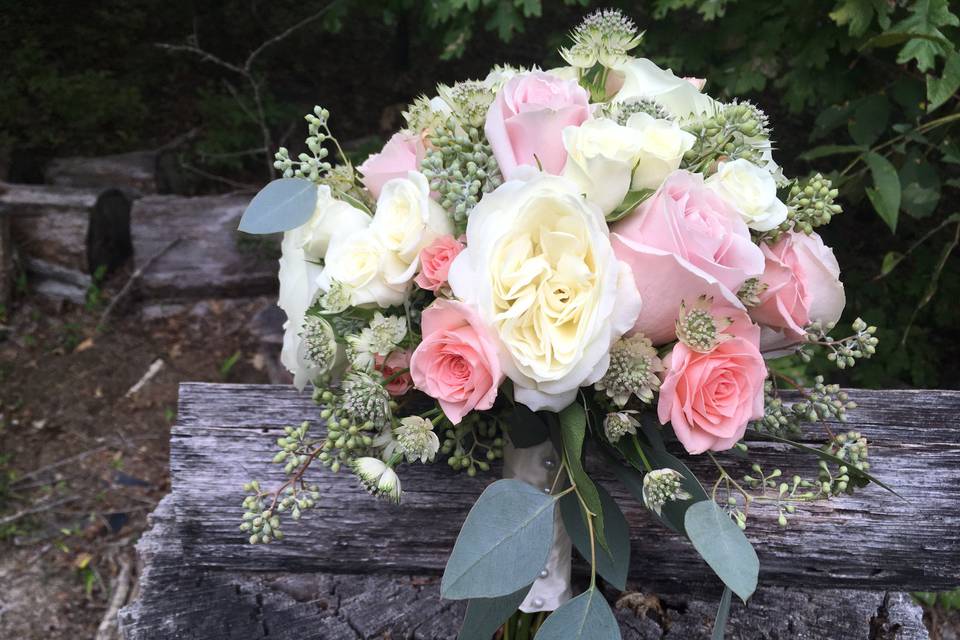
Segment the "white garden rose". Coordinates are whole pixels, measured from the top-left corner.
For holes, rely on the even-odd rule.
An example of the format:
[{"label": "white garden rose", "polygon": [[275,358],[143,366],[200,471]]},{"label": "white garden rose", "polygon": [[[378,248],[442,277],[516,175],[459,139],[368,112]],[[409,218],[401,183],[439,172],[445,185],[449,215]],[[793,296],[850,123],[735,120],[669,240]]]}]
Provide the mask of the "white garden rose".
[{"label": "white garden rose", "polygon": [[318,196],[314,214],[304,226],[302,231],[303,241],[302,247],[307,259],[317,262],[325,257],[331,237],[336,233],[342,233],[366,226],[370,223],[370,215],[343,201],[333,198],[329,185],[319,185],[318,190]]},{"label": "white garden rose", "polygon": [[599,206],[604,214],[608,214],[621,204],[631,185],[632,174],[643,149],[643,133],[638,129],[619,125],[611,119],[592,119],[584,122],[579,126],[566,127],[563,131],[563,142],[568,154],[563,176],[575,182],[587,199]]},{"label": "white garden rose", "polygon": [[761,232],[773,229],[780,225],[787,217],[787,206],[778,199],[776,181],[768,170],[757,166],[745,159],[738,159],[721,163],[716,173],[706,179],[706,184],[738,211],[741,217],[750,228]]},{"label": "white garden rose", "polygon": [[639,132],[641,147],[631,185],[632,190],[659,188],[669,174],[678,169],[685,153],[691,149],[696,141],[695,136],[681,129],[677,122],[654,118],[647,113],[639,112],[629,117],[626,127]]},{"label": "white garden rose", "polygon": [[420,251],[439,236],[453,234],[453,225],[442,207],[430,198],[430,187],[424,175],[415,171],[410,171],[406,178],[395,178],[385,183],[378,199],[375,214],[370,227],[384,249],[393,254],[395,259],[386,261],[383,266],[388,270],[383,274],[388,284],[404,287],[413,277],[417,269]]},{"label": "white garden rose", "polygon": [[513,381],[516,400],[535,410],[560,411],[574,400],[579,387],[595,383],[608,369],[610,345],[632,327],[640,309],[640,300],[629,268],[614,257],[607,227],[601,209],[584,199],[577,184],[563,177],[530,172],[534,176],[529,181],[511,180],[487,195],[472,211],[467,225],[467,248],[453,261],[448,280],[456,297],[475,307],[498,339],[502,369]]},{"label": "white garden rose", "polygon": [[318,278],[319,286],[327,292],[334,282],[341,283],[351,294],[351,304],[357,306],[375,305],[383,308],[403,304],[409,289],[409,280],[398,284],[389,282],[386,276],[403,272],[407,267],[393,252],[386,249],[371,225],[334,236],[329,245],[323,270]]},{"label": "white garden rose", "polygon": [[622,102],[636,98],[652,99],[658,103],[672,115],[679,118],[695,114],[709,113],[714,107],[715,102],[710,96],[703,94],[695,84],[687,79],[678,77],[670,70],[663,70],[646,58],[630,58],[616,68],[615,73],[623,76],[622,86],[613,98],[613,102]]},{"label": "white garden rose", "polygon": [[279,270],[279,293],[278,306],[285,312],[287,319],[283,326],[284,334],[281,355],[281,363],[294,377],[294,385],[301,390],[321,371],[305,358],[300,335],[302,330],[307,310],[312,304],[318,292],[318,278],[323,268],[308,260],[303,248],[308,231],[309,223],[284,233],[281,245],[281,254]]}]

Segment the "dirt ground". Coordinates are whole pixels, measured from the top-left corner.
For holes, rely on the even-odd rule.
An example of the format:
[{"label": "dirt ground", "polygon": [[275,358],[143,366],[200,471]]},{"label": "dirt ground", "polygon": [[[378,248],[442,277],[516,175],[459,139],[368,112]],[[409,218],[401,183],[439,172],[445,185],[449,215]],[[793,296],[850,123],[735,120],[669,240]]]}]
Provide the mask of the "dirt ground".
[{"label": "dirt ground", "polygon": [[[135,587],[136,567],[133,546],[146,526],[146,516],[168,489],[168,430],[176,418],[178,382],[183,381],[267,382],[264,364],[247,329],[251,317],[269,301],[264,299],[235,302],[213,301],[187,305],[180,315],[146,322],[136,307],[112,315],[107,330],[95,330],[100,310],[51,303],[27,294],[0,318],[0,585],[0,639],[59,639],[98,638],[97,631],[113,593]],[[135,393],[129,393],[158,359],[163,367]]]}]

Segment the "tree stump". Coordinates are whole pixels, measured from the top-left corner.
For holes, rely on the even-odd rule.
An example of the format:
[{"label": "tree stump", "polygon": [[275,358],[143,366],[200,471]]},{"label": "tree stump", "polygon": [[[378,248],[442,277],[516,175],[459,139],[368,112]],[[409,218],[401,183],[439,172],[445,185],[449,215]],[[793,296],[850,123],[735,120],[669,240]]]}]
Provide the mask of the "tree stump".
[{"label": "tree stump", "polygon": [[117,189],[87,189],[2,183],[0,187],[0,214],[9,224],[11,240],[16,247],[24,268],[35,280],[30,286],[39,293],[82,303],[97,271],[103,269],[108,273],[123,264],[132,254],[130,231],[130,198]]}]

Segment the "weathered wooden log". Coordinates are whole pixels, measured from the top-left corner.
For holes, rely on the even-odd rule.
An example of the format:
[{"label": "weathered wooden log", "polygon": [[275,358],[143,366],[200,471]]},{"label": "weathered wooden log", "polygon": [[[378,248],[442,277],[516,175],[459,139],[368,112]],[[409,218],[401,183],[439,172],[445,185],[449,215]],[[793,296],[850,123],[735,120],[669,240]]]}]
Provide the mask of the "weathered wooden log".
[{"label": "weathered wooden log", "polygon": [[0,215],[0,305],[4,306],[8,305],[12,294],[14,274],[13,247],[11,239],[10,226],[10,220],[8,216]]},{"label": "weathered wooden log", "polygon": [[34,290],[56,297],[82,302],[96,272],[103,267],[109,272],[123,264],[132,254],[130,234],[130,198],[118,189],[87,189],[3,183],[0,187],[0,216],[8,218],[12,240],[27,272],[35,277]]},{"label": "weathered wooden log", "polygon": [[[121,611],[119,622],[126,640],[207,640],[229,638],[248,640],[361,640],[389,638],[455,639],[465,610],[462,602],[441,601],[437,577],[225,570],[196,566],[183,556],[182,541],[191,534],[183,528],[174,514],[175,493],[164,498],[150,518],[152,527],[137,544],[144,566],[138,599]],[[747,607],[736,601],[732,607],[727,636],[741,640],[781,640],[787,638],[829,638],[833,640],[928,640],[920,609],[903,593],[845,591],[833,589],[815,591],[766,587],[759,589]],[[625,640],[706,640],[710,636],[717,594],[707,599],[682,596],[625,598],[615,612]]]},{"label": "weathered wooden log", "polygon": [[136,266],[140,267],[178,238],[178,242],[145,270],[138,285],[142,297],[151,300],[175,300],[223,297],[248,297],[276,292],[277,288],[277,264],[279,241],[277,237],[247,236],[237,231],[239,220],[249,201],[249,195],[225,195],[186,198],[175,196],[148,196],[135,201],[131,215],[131,226]]},{"label": "weathered wooden log", "polygon": [[74,157],[53,159],[45,168],[44,177],[48,184],[60,186],[88,188],[119,188],[134,197],[151,194],[176,192],[183,180],[178,165],[175,151],[171,149],[136,151],[122,154],[96,157]]},{"label": "weathered wooden log", "polygon": [[[450,471],[446,465],[411,465],[401,469],[405,503],[401,507],[369,499],[350,475],[315,474],[323,496],[317,509],[286,531],[284,543],[265,547],[248,545],[237,529],[243,483],[255,477],[280,484],[283,471],[269,462],[283,426],[318,420],[318,411],[307,395],[288,387],[236,385],[184,384],[181,388],[178,423],[172,431],[170,464],[176,516],[185,533],[182,553],[191,564],[236,570],[355,573],[440,573],[466,514],[485,484],[497,477],[497,470],[472,478]],[[747,532],[759,552],[762,584],[830,588],[933,590],[956,586],[960,572],[960,391],[850,391],[859,408],[850,412],[850,427],[861,430],[870,440],[871,472],[897,490],[903,499],[873,485],[848,496],[802,506],[786,530],[776,523],[777,510],[754,507]],[[631,576],[664,591],[687,592],[698,583],[711,588],[715,584],[707,568],[686,541],[665,530],[596,463],[590,471],[611,490],[632,525],[633,553]],[[780,467],[788,478],[796,471],[811,474],[817,459],[778,444],[753,442],[753,457],[766,468]],[[706,483],[717,476],[710,460],[700,455],[689,464]],[[812,444],[823,440],[823,432],[810,431],[806,440]],[[728,455],[722,458],[735,469],[739,459]]]}]

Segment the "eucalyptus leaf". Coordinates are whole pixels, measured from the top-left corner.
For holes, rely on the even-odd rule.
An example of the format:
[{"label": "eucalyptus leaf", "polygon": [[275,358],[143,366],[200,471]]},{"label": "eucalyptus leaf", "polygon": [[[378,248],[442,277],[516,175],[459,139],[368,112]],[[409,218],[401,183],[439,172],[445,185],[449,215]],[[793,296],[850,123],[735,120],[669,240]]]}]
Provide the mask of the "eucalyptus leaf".
[{"label": "eucalyptus leaf", "polygon": [[314,213],[317,201],[317,186],[308,180],[297,178],[282,178],[269,183],[256,195],[247,207],[240,221],[239,230],[251,234],[268,234],[288,231],[306,223]]},{"label": "eucalyptus leaf", "polygon": [[901,199],[901,188],[899,176],[893,164],[883,156],[874,152],[865,154],[864,159],[872,174],[874,188],[865,188],[867,195],[877,212],[892,231],[896,231]]},{"label": "eucalyptus leaf", "polygon": [[466,613],[457,640],[489,640],[497,630],[519,607],[532,585],[527,585],[508,595],[492,598],[477,598],[469,600]]},{"label": "eucalyptus leaf", "polygon": [[525,405],[517,403],[513,408],[508,420],[510,441],[516,448],[526,448],[538,445],[546,440],[549,436],[549,430],[543,419]]},{"label": "eucalyptus leaf", "polygon": [[[609,551],[596,546],[596,571],[613,586],[622,591],[626,589],[626,582],[630,559],[630,529],[625,517],[616,502],[602,486],[597,486],[603,508]],[[591,550],[588,530],[584,525],[579,502],[575,494],[571,493],[562,497],[559,504],[564,525],[574,545],[582,557],[589,562],[591,558]]]},{"label": "eucalyptus leaf", "polygon": [[583,407],[575,403],[562,410],[558,416],[563,446],[572,482],[576,485],[577,492],[588,508],[594,514],[593,525],[597,541],[603,548],[609,550],[605,535],[604,516],[599,493],[595,484],[589,477],[582,465],[583,446],[586,432],[586,414]]},{"label": "eucalyptus leaf", "polygon": [[709,498],[694,504],[687,510],[685,517],[685,527],[687,535],[696,550],[724,583],[745,602],[756,589],[759,570],[759,561],[755,551],[743,532],[731,519],[727,512]]},{"label": "eucalyptus leaf", "polygon": [[625,217],[633,211],[654,193],[654,189],[643,189],[636,191],[629,191],[626,195],[622,203],[606,216],[606,221],[610,223],[618,221]]},{"label": "eucalyptus leaf", "polygon": [[726,628],[729,616],[732,596],[732,592],[730,588],[725,586],[721,599],[710,640],[724,640]]},{"label": "eucalyptus leaf", "polygon": [[441,596],[448,599],[491,598],[510,594],[534,581],[547,560],[554,536],[554,515],[557,499],[521,481],[503,478],[488,486],[471,509],[461,530],[447,563],[441,582]]},{"label": "eucalyptus leaf", "polygon": [[545,619],[534,640],[621,640],[620,629],[611,609],[603,596],[594,586],[583,593],[565,603]]}]

